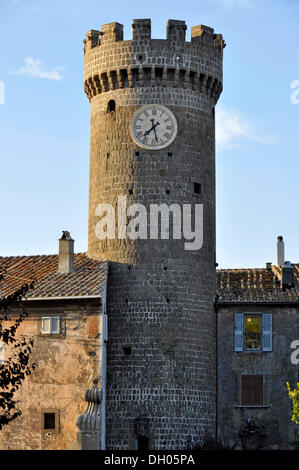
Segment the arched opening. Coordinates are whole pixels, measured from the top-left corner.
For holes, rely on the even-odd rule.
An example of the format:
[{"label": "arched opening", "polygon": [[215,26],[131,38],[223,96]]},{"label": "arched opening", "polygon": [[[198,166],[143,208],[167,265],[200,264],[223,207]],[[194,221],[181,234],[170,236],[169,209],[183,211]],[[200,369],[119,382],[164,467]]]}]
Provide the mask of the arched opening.
[{"label": "arched opening", "polygon": [[115,100],[110,100],[108,103],[107,109],[107,113],[110,113],[115,111],[116,107],[116,105]]}]

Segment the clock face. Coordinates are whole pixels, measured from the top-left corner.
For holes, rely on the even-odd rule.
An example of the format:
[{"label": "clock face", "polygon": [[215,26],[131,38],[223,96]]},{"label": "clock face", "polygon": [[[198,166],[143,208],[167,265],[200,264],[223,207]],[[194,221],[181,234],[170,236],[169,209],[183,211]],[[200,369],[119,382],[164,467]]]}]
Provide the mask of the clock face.
[{"label": "clock face", "polygon": [[160,105],[153,104],[151,105],[144,105],[137,110],[133,116],[130,127],[130,130],[132,138],[137,145],[145,149],[154,150],[162,149],[170,145],[175,140],[177,133],[177,122],[175,116],[167,107]]}]

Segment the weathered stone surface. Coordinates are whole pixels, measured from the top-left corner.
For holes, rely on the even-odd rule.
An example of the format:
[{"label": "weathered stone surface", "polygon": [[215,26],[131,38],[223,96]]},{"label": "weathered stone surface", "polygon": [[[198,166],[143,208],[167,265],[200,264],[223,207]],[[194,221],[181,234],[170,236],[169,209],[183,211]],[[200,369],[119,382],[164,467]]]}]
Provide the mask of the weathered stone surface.
[{"label": "weathered stone surface", "polygon": [[[240,305],[220,306],[218,314],[218,332],[217,336],[218,348],[218,434],[222,440],[238,449],[242,449],[239,432],[249,418],[255,419],[257,424],[264,426],[266,434],[263,449],[291,449],[286,442],[295,440],[295,427],[291,420],[291,405],[287,391],[286,382],[293,384],[298,383],[298,367],[291,363],[291,344],[299,335],[299,311],[297,306],[276,306],[271,303],[267,305]],[[234,315],[238,313],[272,313],[273,335],[273,343],[271,352],[253,351],[234,352]],[[262,375],[264,392],[263,401],[263,406],[257,407],[241,406],[242,375]]]},{"label": "weathered stone surface", "polygon": [[[78,448],[77,438],[76,419],[85,409],[84,395],[86,390],[92,383],[93,377],[99,377],[101,360],[101,352],[99,334],[101,315],[100,298],[95,301],[55,301],[35,302],[36,307],[25,307],[30,316],[21,324],[18,333],[33,337],[34,343],[32,359],[37,365],[31,376],[27,377],[17,396],[19,407],[22,411],[22,415],[5,427],[0,434],[0,448],[10,450],[62,450]],[[62,323],[62,332],[58,335],[41,335],[41,316],[60,316]],[[57,410],[59,414],[59,432],[43,432],[41,418],[42,410]]]},{"label": "weathered stone surface", "polygon": [[[88,40],[85,44],[84,84],[87,95],[91,102],[89,242],[88,253],[91,258],[110,259],[108,283],[108,306],[109,328],[107,393],[107,449],[136,449],[138,444],[134,424],[137,417],[144,416],[148,418],[150,447],[154,449],[183,449],[190,438],[196,440],[205,433],[215,435],[216,397],[216,321],[213,303],[215,292],[215,133],[214,108],[222,88],[222,47],[214,43],[213,30],[203,27],[199,35],[194,31],[192,43],[185,42],[185,22],[169,20],[167,41],[150,39],[150,25],[148,20],[134,22],[134,41],[122,41],[119,26],[105,25],[100,44],[93,46]],[[117,197],[126,195],[128,204],[141,203],[148,209],[151,203],[204,204],[204,244],[200,251],[185,251],[184,240],[97,240],[94,228],[98,220],[94,213],[99,203],[108,203],[117,208]],[[178,123],[178,134],[175,141],[166,149],[158,151],[147,151],[137,147],[130,137],[129,127],[132,116],[141,105],[155,103],[168,106],[175,115]],[[203,187],[202,194],[194,194],[192,178],[196,178]],[[107,113],[109,100],[115,100],[115,112]],[[131,354],[126,354],[124,347],[131,348]]]}]

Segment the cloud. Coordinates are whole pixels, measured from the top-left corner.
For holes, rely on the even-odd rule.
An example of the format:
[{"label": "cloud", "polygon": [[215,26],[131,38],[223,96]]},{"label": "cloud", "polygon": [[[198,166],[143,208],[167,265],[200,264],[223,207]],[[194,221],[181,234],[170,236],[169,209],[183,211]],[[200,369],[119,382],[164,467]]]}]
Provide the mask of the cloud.
[{"label": "cloud", "polygon": [[60,66],[55,67],[49,71],[45,69],[42,61],[38,59],[34,59],[30,57],[24,58],[25,66],[16,71],[11,73],[20,75],[46,79],[51,80],[62,80],[64,76],[60,73],[64,70],[64,67]]},{"label": "cloud", "polygon": [[38,6],[34,4],[29,3],[29,4],[24,3],[20,4],[19,0],[2,0],[2,3],[6,3],[8,4],[17,6],[24,10],[31,12],[37,12],[41,10],[40,6]]},{"label": "cloud", "polygon": [[216,110],[216,141],[218,149],[232,149],[241,147],[245,140],[252,141],[264,144],[274,144],[275,140],[272,136],[261,136],[255,129],[253,124],[247,119],[237,110],[229,110],[222,106]]},{"label": "cloud", "polygon": [[254,6],[251,0],[212,0],[216,3],[217,3],[226,8],[233,8],[238,7],[240,8],[253,10],[254,8]]}]

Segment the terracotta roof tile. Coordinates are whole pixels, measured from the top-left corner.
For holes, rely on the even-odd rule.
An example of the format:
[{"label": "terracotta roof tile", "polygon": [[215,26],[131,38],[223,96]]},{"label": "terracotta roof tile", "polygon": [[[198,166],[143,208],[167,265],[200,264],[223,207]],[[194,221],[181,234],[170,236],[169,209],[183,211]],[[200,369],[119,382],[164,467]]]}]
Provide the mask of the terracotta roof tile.
[{"label": "terracotta roof tile", "polygon": [[7,296],[19,288],[25,283],[29,283],[35,280],[35,288],[29,292],[28,298],[49,297],[66,297],[89,296],[101,296],[105,283],[107,271],[107,262],[99,261],[88,258],[86,254],[82,253],[74,254],[74,272],[65,274],[58,273],[58,255],[27,256],[7,257],[0,257],[0,268],[5,268],[7,272],[4,276],[4,280],[0,284],[0,297]]},{"label": "terracotta roof tile", "polygon": [[240,269],[223,269],[217,270],[217,294],[219,303],[230,302],[283,302],[299,302],[299,264],[294,265],[294,287],[282,291],[280,284],[282,269],[280,266],[274,266],[270,269],[264,268]]}]

